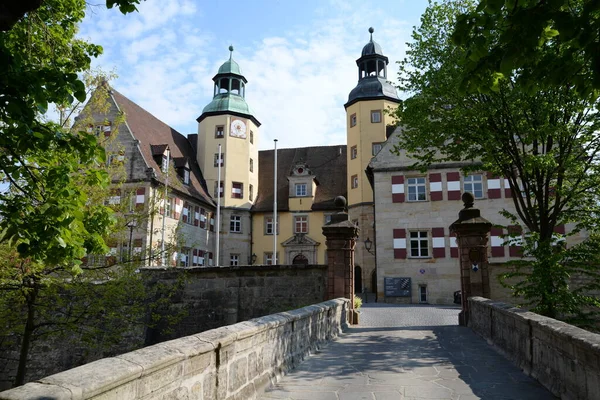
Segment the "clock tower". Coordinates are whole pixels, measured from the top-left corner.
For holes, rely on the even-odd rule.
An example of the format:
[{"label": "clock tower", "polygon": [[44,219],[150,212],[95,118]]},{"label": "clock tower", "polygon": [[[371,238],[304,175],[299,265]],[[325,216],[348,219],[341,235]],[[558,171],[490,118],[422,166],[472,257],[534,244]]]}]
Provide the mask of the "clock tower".
[{"label": "clock tower", "polygon": [[[249,211],[255,201],[258,189],[258,130],[260,123],[254,116],[245,100],[246,79],[242,74],[240,67],[232,57],[233,47],[229,46],[230,57],[220,68],[213,78],[214,84],[213,100],[205,107],[198,119],[198,133],[197,160],[205,178],[208,190],[216,201],[220,195],[221,208],[220,229],[221,234],[220,259],[216,261],[218,266],[239,265],[246,265],[250,263],[250,231],[251,223]],[[221,180],[218,179],[218,168],[221,164]],[[219,144],[221,148],[221,156],[219,159]]]},{"label": "clock tower", "polygon": [[[359,244],[356,248],[355,257],[356,273],[360,272],[362,287],[371,292],[377,292],[373,286],[375,267],[375,255],[367,251],[362,243],[368,238],[373,241],[375,237],[374,230],[374,214],[373,191],[368,181],[365,171],[372,157],[376,155],[387,138],[388,127],[395,123],[393,115],[385,110],[394,110],[400,102],[396,90],[387,80],[388,57],[384,56],[380,45],[373,41],[374,28],[369,28],[370,40],[362,49],[361,57],[356,60],[358,68],[358,83],[350,93],[345,107],[347,116],[347,186],[349,219],[357,224],[360,230]],[[355,275],[356,281],[360,277]]]}]

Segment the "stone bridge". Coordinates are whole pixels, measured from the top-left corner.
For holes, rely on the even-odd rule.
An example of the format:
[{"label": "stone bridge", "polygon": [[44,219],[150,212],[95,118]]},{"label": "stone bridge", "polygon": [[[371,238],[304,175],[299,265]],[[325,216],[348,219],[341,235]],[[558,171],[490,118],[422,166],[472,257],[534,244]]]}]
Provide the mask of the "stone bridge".
[{"label": "stone bridge", "polygon": [[101,360],[47,377],[0,394],[2,400],[43,399],[47,400],[104,399],[203,399],[207,400],[288,399],[456,399],[553,399],[555,395],[565,399],[600,399],[600,336],[557,321],[482,298],[469,298],[469,327],[456,325],[459,308],[423,306],[366,305],[362,313],[363,324],[351,327],[347,322],[350,309],[348,299],[336,299],[289,312],[275,314],[162,343],[118,356]]}]

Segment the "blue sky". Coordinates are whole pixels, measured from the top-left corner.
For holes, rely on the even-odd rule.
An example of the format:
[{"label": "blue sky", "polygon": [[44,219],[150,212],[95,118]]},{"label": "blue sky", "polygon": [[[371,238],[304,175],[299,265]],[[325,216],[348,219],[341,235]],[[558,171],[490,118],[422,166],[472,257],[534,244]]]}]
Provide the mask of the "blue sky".
[{"label": "blue sky", "polygon": [[104,47],[104,54],[93,62],[94,67],[117,72],[118,78],[112,85],[119,91],[183,134],[195,133],[197,129],[196,119],[212,98],[213,77],[221,64],[229,57],[228,47],[231,43],[235,49],[233,56],[248,80],[246,99],[261,124],[259,144],[260,149],[271,148],[275,137],[279,140],[278,147],[329,145],[345,143],[345,112],[343,106],[350,91],[357,83],[357,68],[355,62],[369,38],[368,27],[375,27],[374,39],[382,46],[384,54],[389,57],[388,78],[394,82],[398,69],[396,62],[404,57],[405,45],[427,4],[427,0],[381,0],[376,2],[333,0],[256,0],[252,1],[192,0],[149,0],[139,5],[139,13],[124,16],[115,10],[107,10],[102,6],[91,6],[81,27],[80,36]]}]

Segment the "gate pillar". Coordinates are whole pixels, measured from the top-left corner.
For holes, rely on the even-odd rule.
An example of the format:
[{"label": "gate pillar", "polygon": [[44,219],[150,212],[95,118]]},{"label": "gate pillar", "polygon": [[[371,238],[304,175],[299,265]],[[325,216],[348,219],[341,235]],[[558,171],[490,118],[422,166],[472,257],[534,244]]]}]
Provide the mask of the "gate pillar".
[{"label": "gate pillar", "polygon": [[450,232],[456,235],[459,253],[461,286],[461,305],[462,309],[459,315],[459,325],[467,327],[469,315],[467,298],[474,296],[490,297],[487,243],[492,224],[487,220],[481,217],[480,210],[474,207],[474,196],[466,191],[462,196],[464,207],[459,213],[459,219],[450,225]]}]

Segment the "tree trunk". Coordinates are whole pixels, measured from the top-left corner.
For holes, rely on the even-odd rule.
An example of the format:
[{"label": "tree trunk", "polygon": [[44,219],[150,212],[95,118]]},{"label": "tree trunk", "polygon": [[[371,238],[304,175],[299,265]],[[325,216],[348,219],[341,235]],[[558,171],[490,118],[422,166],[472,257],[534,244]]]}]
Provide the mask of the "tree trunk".
[{"label": "tree trunk", "polygon": [[30,294],[26,296],[27,312],[27,318],[21,343],[18,367],[13,387],[19,386],[24,384],[29,351],[31,346],[32,337],[35,327],[34,323],[35,315],[35,303],[38,293],[39,288],[35,282]]}]

